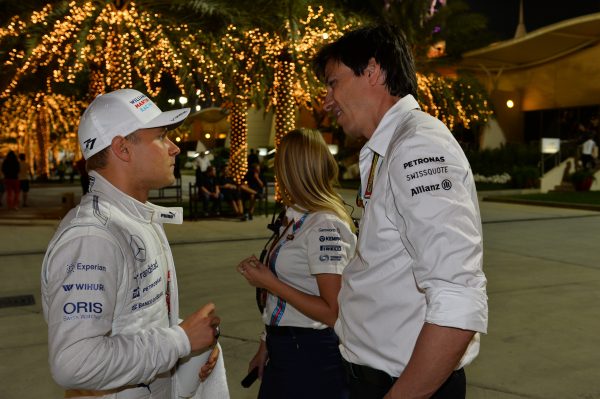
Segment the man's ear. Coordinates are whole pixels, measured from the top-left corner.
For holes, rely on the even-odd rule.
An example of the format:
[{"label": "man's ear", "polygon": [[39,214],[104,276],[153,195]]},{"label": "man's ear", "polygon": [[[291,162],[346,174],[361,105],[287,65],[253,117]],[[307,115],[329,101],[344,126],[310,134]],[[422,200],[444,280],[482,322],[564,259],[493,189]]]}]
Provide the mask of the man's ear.
[{"label": "man's ear", "polygon": [[373,57],[371,57],[365,69],[365,73],[369,79],[369,83],[372,85],[380,84],[385,82],[385,78],[384,74],[379,65]]},{"label": "man's ear", "polygon": [[111,145],[111,149],[114,155],[119,159],[125,162],[129,161],[131,157],[130,150],[130,142],[121,136],[117,136],[112,139]]}]

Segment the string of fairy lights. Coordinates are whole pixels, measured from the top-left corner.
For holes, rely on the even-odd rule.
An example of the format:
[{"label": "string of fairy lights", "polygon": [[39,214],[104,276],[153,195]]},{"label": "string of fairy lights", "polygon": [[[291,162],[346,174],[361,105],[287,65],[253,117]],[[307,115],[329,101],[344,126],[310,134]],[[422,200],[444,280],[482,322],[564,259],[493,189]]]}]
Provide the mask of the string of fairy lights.
[{"label": "string of fairy lights", "polygon": [[[34,93],[32,94],[19,94],[10,96],[4,104],[0,113],[0,137],[16,143],[15,149],[20,153],[25,153],[31,169],[35,163],[37,168],[36,174],[41,176],[49,174],[49,153],[53,153],[56,160],[59,149],[63,149],[74,154],[78,153],[78,147],[75,130],[74,121],[78,120],[85,106],[83,102],[63,95],[51,93]],[[51,136],[57,136],[52,141]]]},{"label": "string of fairy lights", "polygon": [[[295,66],[293,62],[286,57],[277,61],[274,83],[275,91],[275,96],[273,102],[275,109],[275,148],[278,148],[281,141],[285,135],[295,128],[295,111],[296,107],[294,94],[294,83],[293,79]],[[277,175],[275,178],[275,200],[280,201],[282,195]]]},{"label": "string of fairy lights", "polygon": [[232,132],[236,131],[236,135],[232,134],[230,138],[230,156],[229,160],[231,170],[233,174],[232,178],[234,179],[237,184],[242,184],[248,169],[247,160],[247,137],[248,131],[247,127],[246,108],[244,104],[240,102],[235,102],[232,107],[231,118],[230,122]]},{"label": "string of fairy lights", "polygon": [[[227,100],[227,105],[231,110],[231,140],[230,161],[233,178],[238,182],[242,182],[247,171],[247,135],[246,110],[251,103],[267,110],[275,109],[275,147],[277,148],[282,137],[295,127],[295,111],[298,106],[311,107],[313,102],[322,92],[321,85],[310,67],[310,61],[323,44],[340,36],[350,25],[337,25],[334,14],[325,12],[323,7],[308,7],[306,18],[299,20],[297,31],[292,29],[290,22],[286,22],[283,34],[270,33],[257,29],[241,31],[234,26],[229,26],[226,33],[219,42],[214,45],[218,70],[218,85],[220,96]],[[288,56],[282,59],[282,53]]]},{"label": "string of fairy lights", "polygon": [[[323,101],[323,87],[310,66],[311,60],[322,45],[338,38],[346,31],[359,23],[325,11],[323,7],[307,7],[306,15],[293,24],[288,20],[280,33],[255,29],[241,30],[231,24],[220,37],[214,38],[185,24],[168,24],[160,14],[144,8],[144,3],[74,0],[60,10],[50,3],[26,18],[14,17],[0,30],[0,46],[17,43],[4,57],[3,69],[10,72],[8,81],[0,93],[3,119],[20,120],[18,128],[8,128],[8,123],[0,127],[0,137],[9,137],[20,131],[14,139],[31,149],[44,143],[34,137],[49,137],[47,129],[74,133],[82,104],[53,92],[57,83],[75,85],[83,74],[89,83],[87,101],[106,91],[143,84],[147,93],[154,98],[160,94],[163,75],[169,75],[182,94],[196,93],[197,101],[220,105],[230,109],[230,159],[233,178],[240,184],[247,173],[247,109],[252,105],[275,113],[275,148],[296,123],[296,110],[300,107],[311,109]],[[492,113],[482,91],[473,93],[471,83],[432,75],[418,74],[419,97],[423,109],[439,118],[452,129],[457,126],[468,128],[474,123],[485,123]],[[21,83],[29,76],[49,70],[43,89],[28,103],[20,97]],[[46,106],[36,119],[26,107],[36,110],[42,98],[49,103],[78,104],[61,107]],[[64,134],[62,140],[67,140],[67,147],[77,149],[75,134]],[[33,46],[18,44],[25,36]]]},{"label": "string of fairy lights", "polygon": [[295,67],[294,62],[286,59],[277,60],[274,86],[276,87],[275,96],[273,100],[273,104],[275,108],[275,147],[278,148],[282,138],[290,131],[295,128],[295,111],[296,107],[294,94],[294,83],[293,79]]},{"label": "string of fairy lights", "polygon": [[243,183],[248,169],[247,160],[247,110],[250,104],[258,102],[266,80],[268,71],[267,64],[271,56],[269,44],[271,40],[269,34],[256,29],[245,31],[239,31],[236,26],[230,25],[220,41],[213,44],[213,54],[217,54],[214,75],[218,82],[217,85],[220,95],[225,101],[223,105],[230,109],[230,168],[234,181],[239,184]]},{"label": "string of fairy lights", "polygon": [[[197,56],[203,50],[198,44],[203,34],[200,30],[192,32],[187,24],[164,25],[160,15],[138,9],[134,1],[127,2],[124,8],[118,9],[112,1],[101,5],[94,2],[72,1],[62,19],[52,22],[53,6],[49,3],[41,11],[33,13],[27,21],[14,16],[7,26],[0,30],[0,44],[4,38],[18,37],[18,32],[30,32],[42,26],[53,25],[39,40],[36,46],[29,53],[23,48],[16,48],[10,51],[5,66],[16,68],[11,80],[0,95],[4,99],[14,91],[25,75],[36,73],[40,68],[49,67],[51,71],[47,84],[65,82],[74,84],[78,75],[90,70],[91,98],[109,88],[116,89],[133,86],[137,81],[143,81],[147,92],[152,96],[157,96],[161,90],[161,80],[164,73],[170,75],[181,92],[191,91],[190,83],[199,75],[203,83],[210,84],[210,71],[214,64],[204,56]],[[215,100],[203,92],[197,94],[201,101]],[[180,75],[183,70],[188,71],[184,77]],[[170,38],[178,38],[176,43]]]},{"label": "string of fairy lights", "polygon": [[[4,72],[10,71],[10,79],[0,93],[0,98],[7,99],[2,104],[2,116],[12,121],[19,121],[20,130],[27,133],[11,137],[14,133],[13,124],[4,123],[0,131],[0,137],[12,141],[29,152],[38,147],[36,152],[48,153],[46,140],[36,140],[36,137],[51,137],[44,129],[58,129],[54,120],[64,121],[69,127],[64,129],[74,133],[81,111],[72,113],[65,100],[57,101],[66,105],[62,108],[50,106],[43,108],[34,119],[30,113],[35,108],[35,101],[31,107],[18,98],[19,83],[42,70],[49,70],[45,84],[40,90],[52,104],[54,83],[76,84],[78,75],[87,74],[89,79],[88,102],[100,93],[124,87],[133,87],[136,82],[143,82],[147,93],[154,97],[161,91],[161,79],[165,73],[170,75],[181,93],[195,91],[199,101],[215,101],[215,91],[197,90],[193,83],[203,87],[211,85],[213,81],[214,62],[204,55],[208,52],[202,46],[203,32],[195,30],[193,34],[186,24],[163,25],[159,14],[139,10],[134,1],[125,2],[123,7],[119,8],[112,2],[71,1],[63,10],[50,4],[26,18],[12,17],[7,25],[0,28],[0,46],[5,47],[10,43],[17,43],[7,54],[3,63]],[[66,135],[58,144],[78,155],[76,134]],[[41,169],[39,173],[46,174],[45,157],[37,162]],[[31,48],[17,42],[19,38],[35,43]]]},{"label": "string of fairy lights", "polygon": [[419,102],[422,109],[441,120],[451,131],[458,127],[468,129],[475,125],[482,125],[488,122],[493,113],[490,105],[484,95],[484,90],[478,87],[474,87],[477,83],[465,81],[460,78],[446,78],[438,75],[417,73],[418,92]]}]

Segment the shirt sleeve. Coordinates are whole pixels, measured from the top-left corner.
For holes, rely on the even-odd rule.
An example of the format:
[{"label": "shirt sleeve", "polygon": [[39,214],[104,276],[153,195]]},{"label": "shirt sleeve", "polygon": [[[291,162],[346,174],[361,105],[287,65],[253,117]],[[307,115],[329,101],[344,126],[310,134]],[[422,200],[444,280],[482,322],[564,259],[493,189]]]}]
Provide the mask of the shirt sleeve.
[{"label": "shirt sleeve", "polygon": [[486,279],[482,269],[483,254],[480,216],[471,170],[457,143],[452,138],[445,138],[444,132],[433,130],[420,134],[409,135],[395,150],[389,164],[389,176],[392,195],[388,197],[390,207],[395,210],[393,214],[404,244],[413,259],[413,272],[417,286],[425,292],[427,301],[426,322],[439,325],[483,332],[487,331],[487,310]]},{"label": "shirt sleeve", "polygon": [[44,263],[43,280],[44,311],[48,324],[49,362],[53,377],[59,385],[68,388],[103,390],[150,382],[158,374],[172,369],[179,358],[189,353],[189,343],[186,335],[178,326],[161,328],[149,328],[130,335],[111,335],[113,315],[124,305],[117,302],[117,293],[122,277],[125,259],[118,245],[106,234],[88,230],[61,242],[49,253]]},{"label": "shirt sleeve", "polygon": [[354,254],[356,243],[356,236],[352,233],[347,225],[336,217],[324,217],[324,215],[316,215],[322,218],[316,224],[312,226],[307,235],[307,240],[308,262],[310,273],[314,275],[323,273],[340,274]]}]

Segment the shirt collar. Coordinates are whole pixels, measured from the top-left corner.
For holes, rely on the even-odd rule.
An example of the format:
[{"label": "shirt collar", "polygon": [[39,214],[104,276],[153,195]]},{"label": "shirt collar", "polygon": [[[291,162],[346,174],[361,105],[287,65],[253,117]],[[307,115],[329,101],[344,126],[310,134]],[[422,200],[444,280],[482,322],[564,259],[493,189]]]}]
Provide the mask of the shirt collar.
[{"label": "shirt collar", "polygon": [[90,194],[96,194],[100,193],[110,199],[112,205],[133,216],[143,220],[149,223],[154,222],[159,223],[182,224],[183,220],[183,209],[180,207],[163,207],[147,202],[143,203],[122,192],[96,171],[89,171],[90,181]]},{"label": "shirt collar", "polygon": [[309,212],[305,210],[297,205],[294,206],[298,208],[299,209],[295,209],[291,207],[288,207],[286,212],[286,216],[288,220],[293,220],[297,221],[301,219],[303,215]]},{"label": "shirt collar", "polygon": [[371,137],[365,146],[383,157],[386,153],[390,142],[395,131],[395,127],[402,115],[413,109],[421,109],[413,96],[409,94],[403,97],[394,104],[385,114]]}]

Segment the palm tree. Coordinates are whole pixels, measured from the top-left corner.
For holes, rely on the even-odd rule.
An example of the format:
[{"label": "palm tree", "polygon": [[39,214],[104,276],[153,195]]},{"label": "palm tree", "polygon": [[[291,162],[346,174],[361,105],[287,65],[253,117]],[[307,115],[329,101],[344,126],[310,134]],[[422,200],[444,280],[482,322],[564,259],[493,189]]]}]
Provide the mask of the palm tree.
[{"label": "palm tree", "polygon": [[59,150],[65,150],[72,153],[77,153],[75,126],[74,121],[78,121],[84,105],[81,101],[59,94],[38,92],[38,93],[13,95],[0,106],[0,140],[11,143],[17,147],[17,151],[27,153],[27,158],[31,163],[35,158],[36,174],[44,181],[49,175],[49,152],[55,153],[54,160]]},{"label": "palm tree", "polygon": [[337,14],[333,12],[328,12],[321,6],[313,8],[310,4],[303,11],[295,10],[295,14],[290,14],[285,22],[283,31],[278,34],[281,50],[280,55],[276,63],[275,78],[273,82],[269,105],[275,108],[276,125],[275,146],[277,147],[282,137],[295,127],[295,110],[299,107],[313,109],[318,102],[323,93],[322,86],[315,75],[310,64],[318,49],[327,42],[335,40],[342,35],[343,31],[348,29],[352,24],[346,22]]},{"label": "palm tree", "polygon": [[[413,47],[418,73],[419,96],[418,101],[423,109],[442,120],[452,130],[477,130],[486,123],[493,113],[484,88],[468,75],[459,73],[454,76],[445,76],[438,73],[438,68],[452,63],[466,50],[478,47],[490,40],[486,27],[485,17],[469,11],[468,5],[462,0],[443,1],[435,0],[413,0],[409,1],[397,0],[338,0],[343,7],[366,16],[366,20],[373,22],[380,21],[393,24],[402,30]],[[429,57],[428,52],[432,46],[445,40],[447,56],[438,58]]]},{"label": "palm tree", "polygon": [[310,61],[320,46],[325,42],[339,37],[342,33],[335,14],[325,12],[323,7],[312,8],[307,1],[297,1],[289,0],[284,2],[258,1],[255,6],[269,9],[267,20],[253,21],[262,25],[262,29],[238,29],[231,26],[219,45],[221,61],[220,65],[226,67],[222,75],[221,92],[231,105],[231,160],[235,178],[241,183],[247,169],[246,158],[247,144],[246,111],[249,106],[275,110],[275,146],[277,147],[282,137],[295,127],[295,116],[298,106],[311,108],[316,98],[320,96],[322,91],[310,67]]},{"label": "palm tree", "polygon": [[[214,30],[235,17],[236,13],[218,0],[175,1],[125,0],[80,0],[41,2],[23,0],[30,7],[40,5],[27,11],[16,5],[0,4],[5,9],[22,12],[9,18],[0,29],[0,100],[5,101],[3,108],[25,125],[31,124],[32,128],[24,130],[25,134],[36,132],[36,138],[26,142],[37,142],[39,151],[47,151],[49,134],[56,132],[46,130],[59,126],[43,122],[49,120],[61,120],[63,114],[55,107],[44,107],[39,122],[32,121],[26,112],[14,112],[24,104],[39,105],[36,99],[26,102],[20,98],[52,99],[56,93],[73,95],[88,102],[100,93],[126,87],[135,87],[154,96],[166,97],[163,88],[170,84],[177,93],[197,97],[200,102],[213,102],[216,90],[210,77],[214,64],[207,50],[213,40],[201,29]],[[47,173],[46,154],[39,154],[41,161],[38,165],[42,174]],[[70,119],[68,131],[75,132],[79,114],[73,114]],[[76,147],[75,135],[68,137]]]},{"label": "palm tree", "polygon": [[[304,0],[285,0],[276,2],[277,6],[272,7],[267,20],[262,22],[263,29],[269,31],[273,37],[273,45],[275,57],[273,61],[273,77],[269,84],[266,100],[267,108],[275,108],[275,147],[277,148],[282,137],[295,127],[295,114],[298,107],[312,109],[322,94],[322,86],[314,74],[310,65],[312,59],[318,50],[323,44],[336,39],[355,22],[357,18],[343,17],[344,13],[332,6],[333,2],[320,2]],[[271,0],[262,0],[262,5],[273,4]]]},{"label": "palm tree", "polygon": [[200,88],[201,100],[205,100],[207,80],[198,81],[198,76],[208,76],[207,69],[213,66],[207,58],[197,55],[212,39],[198,28],[198,21],[192,26],[182,21],[190,20],[190,10],[205,13],[201,19],[210,30],[225,19],[226,10],[214,1],[135,1],[130,0],[96,1],[75,0],[50,3],[24,17],[15,16],[0,32],[0,48],[9,50],[3,52],[2,57],[4,83],[1,87],[1,96],[6,97],[23,86],[29,76],[43,71],[45,86],[53,91],[62,91],[58,86],[72,85],[71,90],[83,81],[88,82],[87,97],[92,98],[98,93],[125,87],[139,87],[155,97],[161,91],[165,77],[169,77],[181,93],[193,93]]}]

